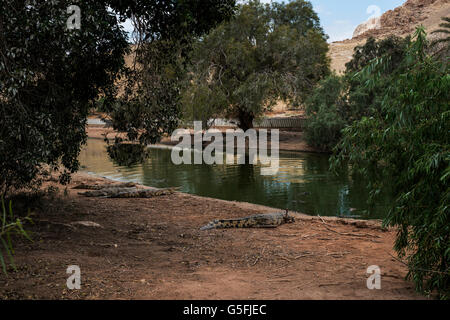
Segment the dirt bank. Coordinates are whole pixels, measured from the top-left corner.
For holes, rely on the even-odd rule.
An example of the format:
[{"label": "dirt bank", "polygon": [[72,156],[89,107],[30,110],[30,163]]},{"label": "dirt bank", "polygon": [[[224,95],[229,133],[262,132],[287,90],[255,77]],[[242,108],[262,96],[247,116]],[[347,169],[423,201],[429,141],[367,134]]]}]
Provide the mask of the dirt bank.
[{"label": "dirt bank", "polygon": [[[0,274],[0,299],[212,299],[422,299],[412,290],[412,284],[404,281],[406,267],[391,256],[394,231],[381,231],[378,221],[362,221],[312,217],[296,214],[296,223],[272,229],[245,229],[200,231],[199,227],[216,218],[240,217],[274,210],[263,206],[204,198],[180,193],[149,199],[102,199],[81,197],[72,187],[82,182],[100,182],[104,180],[83,174],[76,174],[65,196],[61,190],[60,199],[45,204],[45,210],[38,210],[33,218],[36,224],[29,227],[33,234],[34,243],[20,240],[16,245],[16,262],[20,272],[10,272],[9,277]],[[368,290],[366,286],[366,268],[372,264],[381,267],[381,290]],[[80,265],[82,280],[81,290],[67,290],[66,285],[68,265]],[[101,225],[93,228],[70,223],[89,220]]]},{"label": "dirt bank", "polygon": [[[279,131],[279,141],[280,151],[297,152],[313,152],[318,153],[322,151],[308,145],[305,140],[303,132],[289,131]],[[117,134],[112,128],[110,128],[100,125],[89,125],[86,130],[89,137],[102,139],[106,137],[112,141]],[[171,141],[170,137],[164,137],[160,143],[160,145],[171,146],[178,144],[178,142]],[[125,136],[122,134],[118,134],[118,136]],[[270,147],[270,141],[267,146]]]}]

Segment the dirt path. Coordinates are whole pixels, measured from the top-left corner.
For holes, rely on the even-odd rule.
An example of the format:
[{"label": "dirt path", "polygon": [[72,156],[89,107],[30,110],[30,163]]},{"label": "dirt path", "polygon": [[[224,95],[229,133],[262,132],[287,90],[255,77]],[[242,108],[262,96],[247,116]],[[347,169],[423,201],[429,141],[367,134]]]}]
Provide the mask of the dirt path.
[{"label": "dirt path", "polygon": [[[199,227],[216,218],[240,217],[256,213],[274,211],[270,208],[244,203],[238,203],[199,197],[180,193],[151,199],[101,199],[80,197],[76,190],[68,189],[68,195],[61,195],[59,200],[46,205],[46,212],[38,212],[34,218],[36,225],[31,227],[35,242],[19,241],[16,246],[16,259],[19,273],[10,272],[9,277],[0,274],[0,299],[22,298],[45,299],[293,299],[423,299],[412,290],[412,284],[402,280],[406,273],[404,266],[390,256],[394,232],[380,230],[378,222],[369,222],[312,217],[297,215],[296,223],[273,229],[246,229],[199,231]],[[80,265],[82,276],[82,290],[67,290],[66,285],[66,268],[70,265]],[[366,268],[372,264],[381,267],[381,290],[368,290],[366,286]],[[102,179],[76,173],[73,183],[98,182]],[[70,226],[75,221],[91,221],[102,225],[97,227]]]}]

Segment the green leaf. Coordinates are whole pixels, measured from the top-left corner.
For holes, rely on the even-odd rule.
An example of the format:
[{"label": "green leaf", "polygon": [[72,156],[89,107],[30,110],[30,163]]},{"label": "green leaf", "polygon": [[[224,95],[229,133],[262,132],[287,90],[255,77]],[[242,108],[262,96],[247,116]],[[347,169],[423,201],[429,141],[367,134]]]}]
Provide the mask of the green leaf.
[{"label": "green leaf", "polygon": [[12,200],[10,200],[9,203],[9,211],[10,219],[12,222],[13,218],[13,214],[12,205]]},{"label": "green leaf", "polygon": [[16,221],[17,226],[19,229],[22,235],[26,237],[29,241],[33,242],[33,241],[29,236],[25,230],[24,230],[21,222],[18,218]]},{"label": "green leaf", "polygon": [[1,250],[0,251],[0,262],[2,266],[3,273],[6,274],[7,274],[7,270],[6,266]]},{"label": "green leaf", "polygon": [[14,270],[17,271],[17,269],[15,265],[13,257],[11,252],[10,249],[7,244],[4,240],[4,239],[0,237],[0,241],[1,241],[10,260],[10,263]]},{"label": "green leaf", "polygon": [[4,201],[3,196],[1,200],[2,204],[2,216],[1,220],[2,226],[2,232],[4,229],[4,225],[6,225],[6,210]]}]

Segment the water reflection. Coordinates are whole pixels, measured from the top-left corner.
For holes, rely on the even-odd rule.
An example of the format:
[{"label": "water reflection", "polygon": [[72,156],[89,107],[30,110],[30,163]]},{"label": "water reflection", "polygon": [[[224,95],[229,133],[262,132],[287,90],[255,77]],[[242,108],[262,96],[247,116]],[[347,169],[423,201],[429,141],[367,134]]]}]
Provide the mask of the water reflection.
[{"label": "water reflection", "polygon": [[113,144],[107,145],[106,150],[108,154],[112,161],[120,166],[125,166],[130,167],[141,164],[144,164],[148,156],[148,150],[143,146],[138,144],[120,143],[115,143]]},{"label": "water reflection", "polygon": [[[382,218],[385,213],[385,207],[380,203],[369,209],[366,204],[367,194],[365,183],[361,178],[353,180],[347,173],[337,177],[328,170],[328,156],[324,155],[301,153],[280,153],[279,170],[275,175],[270,176],[260,175],[264,166],[248,164],[239,165],[235,164],[209,165],[204,164],[194,165],[174,165],[171,160],[171,151],[162,149],[150,149],[148,158],[144,163],[130,166],[122,166],[112,161],[108,156],[105,143],[99,139],[88,139],[88,145],[81,151],[80,160],[86,171],[102,176],[123,181],[134,181],[145,185],[158,187],[179,186],[183,192],[227,200],[243,201],[271,206],[279,208],[287,208],[312,215],[335,216],[358,216],[362,218]],[[383,199],[383,203],[389,201],[387,194]]]}]

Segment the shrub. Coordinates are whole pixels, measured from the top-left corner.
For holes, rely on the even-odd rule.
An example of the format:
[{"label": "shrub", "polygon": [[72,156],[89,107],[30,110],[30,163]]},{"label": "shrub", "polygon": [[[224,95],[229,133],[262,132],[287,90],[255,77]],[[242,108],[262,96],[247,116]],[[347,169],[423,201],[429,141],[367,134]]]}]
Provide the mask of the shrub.
[{"label": "shrub", "polygon": [[[330,152],[338,142],[341,136],[341,130],[346,126],[365,117],[382,114],[381,104],[385,91],[389,88],[392,76],[401,71],[406,48],[410,40],[409,38],[403,39],[394,36],[378,41],[370,37],[365,44],[355,48],[352,60],[346,64],[346,72],[344,76],[340,77],[333,75],[322,81],[307,100],[305,105],[308,121],[305,129],[307,141],[310,145]],[[372,79],[361,74],[357,78],[355,74],[377,58],[381,60],[389,61],[385,68],[378,70],[379,75],[375,84],[369,87],[365,84]]]},{"label": "shrub", "polygon": [[336,75],[332,75],[322,81],[305,103],[308,120],[306,124],[305,133],[306,140],[309,145],[319,148],[325,151],[330,150],[337,144],[341,136],[341,130],[345,127],[346,123],[342,115],[342,106],[343,108],[342,93],[344,84],[342,78]]}]

